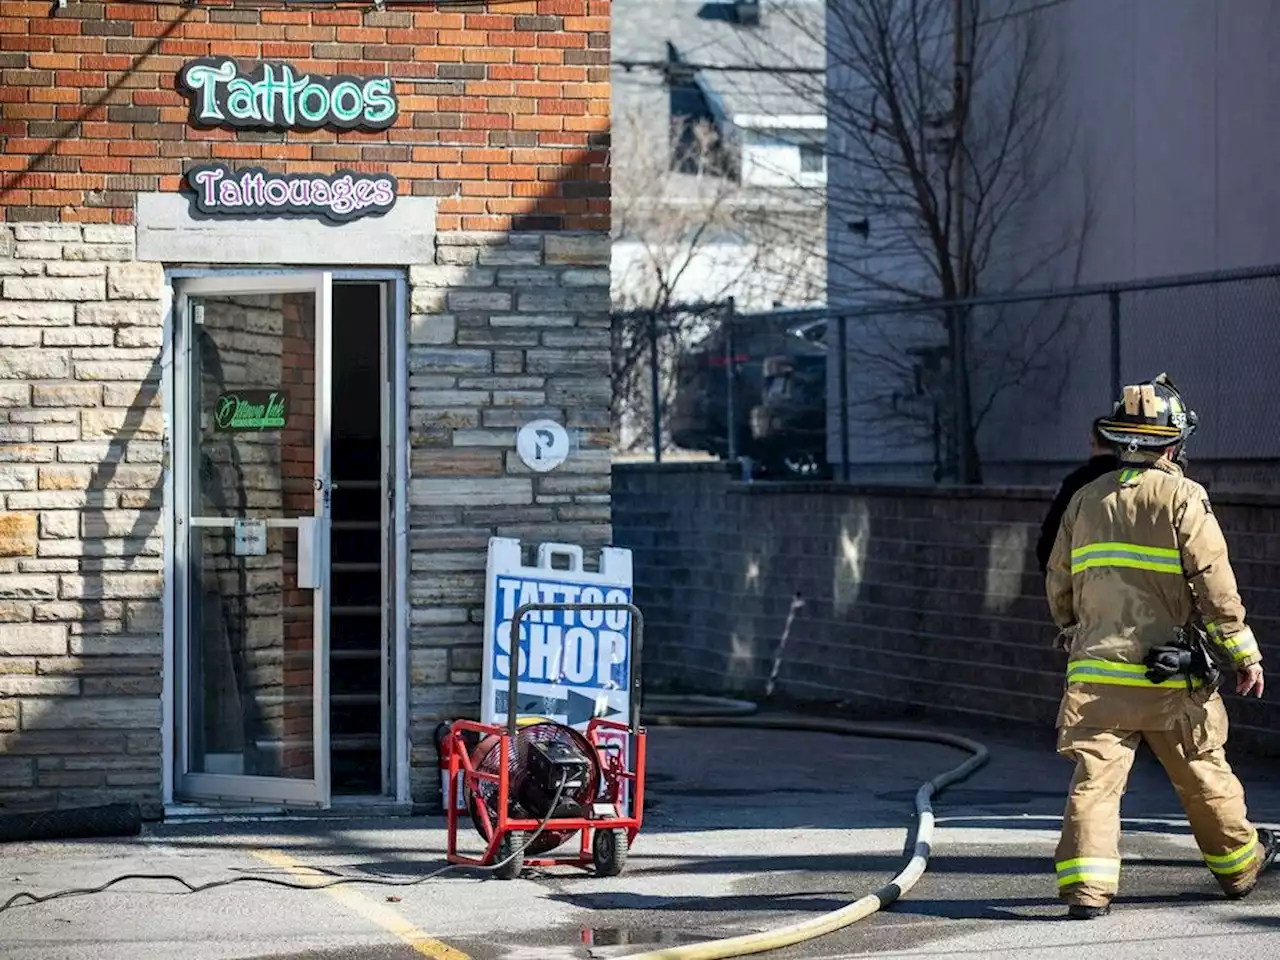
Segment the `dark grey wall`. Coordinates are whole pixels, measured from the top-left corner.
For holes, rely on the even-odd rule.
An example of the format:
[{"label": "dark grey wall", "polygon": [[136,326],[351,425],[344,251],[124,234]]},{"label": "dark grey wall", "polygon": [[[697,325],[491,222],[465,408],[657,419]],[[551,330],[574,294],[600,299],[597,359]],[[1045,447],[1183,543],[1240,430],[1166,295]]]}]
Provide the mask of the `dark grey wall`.
[{"label": "dark grey wall", "polygon": [[[725,465],[625,465],[613,467],[614,543],[634,550],[636,599],[646,616],[645,685],[763,696],[796,593],[805,604],[796,612],[779,660],[776,693],[790,699],[843,704],[857,712],[890,719],[915,714],[1053,726],[1065,663],[1051,648],[1054,634],[1033,549],[1051,491],[1039,489],[944,490],[823,485],[748,485],[736,482]],[[1223,498],[1214,505],[1226,531],[1251,623],[1270,663],[1280,663],[1280,648],[1272,642],[1280,615],[1277,567],[1280,560],[1280,510],[1258,498]],[[1270,700],[1245,702],[1230,693],[1234,743],[1280,752],[1280,710]]]}]

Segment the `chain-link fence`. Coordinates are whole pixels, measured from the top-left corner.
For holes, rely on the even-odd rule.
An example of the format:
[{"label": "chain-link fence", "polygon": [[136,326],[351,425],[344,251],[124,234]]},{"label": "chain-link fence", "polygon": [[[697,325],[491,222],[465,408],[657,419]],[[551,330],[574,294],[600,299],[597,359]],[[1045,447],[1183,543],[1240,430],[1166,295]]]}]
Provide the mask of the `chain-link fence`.
[{"label": "chain-link fence", "polygon": [[623,451],[657,460],[701,456],[742,461],[753,475],[771,478],[994,484],[1057,483],[1063,467],[1087,456],[1089,423],[1108,410],[1124,384],[1168,372],[1200,415],[1201,425],[1189,447],[1199,477],[1236,488],[1267,487],[1280,478],[1280,424],[1266,416],[1269,389],[1280,361],[1280,272],[1277,267],[914,305],[735,313],[732,301],[614,313],[619,356],[614,389]]}]

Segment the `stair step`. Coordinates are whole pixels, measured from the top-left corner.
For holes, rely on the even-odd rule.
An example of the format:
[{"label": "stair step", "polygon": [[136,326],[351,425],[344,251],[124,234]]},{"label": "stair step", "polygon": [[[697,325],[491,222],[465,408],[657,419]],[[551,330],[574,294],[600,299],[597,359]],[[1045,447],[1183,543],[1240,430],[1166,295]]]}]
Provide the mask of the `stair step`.
[{"label": "stair step", "polygon": [[381,652],[377,650],[337,649],[332,649],[330,653],[331,658],[337,660],[372,660],[377,659],[381,656]]},{"label": "stair step", "polygon": [[368,735],[345,735],[332,737],[330,742],[331,750],[349,752],[380,752],[382,744],[380,735],[375,734]]}]

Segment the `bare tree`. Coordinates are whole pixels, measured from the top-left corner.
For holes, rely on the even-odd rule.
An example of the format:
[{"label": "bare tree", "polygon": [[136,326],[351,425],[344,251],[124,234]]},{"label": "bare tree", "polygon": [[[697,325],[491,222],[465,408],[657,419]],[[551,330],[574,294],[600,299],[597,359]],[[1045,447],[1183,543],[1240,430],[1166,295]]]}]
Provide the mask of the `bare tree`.
[{"label": "bare tree", "polygon": [[[1087,175],[1073,184],[1066,175],[1074,160],[1072,128],[1062,113],[1063,72],[1041,26],[1046,0],[827,0],[825,78],[799,67],[788,73],[797,96],[823,97],[828,121],[828,171],[836,171],[826,185],[830,221],[859,237],[856,248],[840,247],[828,265],[830,299],[906,310],[849,321],[847,362],[860,371],[861,402],[887,442],[913,445],[928,437],[948,449],[949,473],[961,482],[981,483],[976,433],[1001,396],[1037,377],[1065,383],[1066,353],[1061,349],[1078,325],[1069,307],[1045,304],[1034,314],[986,309],[981,317],[964,305],[922,310],[923,304],[953,303],[1034,283],[1041,287],[1076,281],[1086,232],[1092,222]],[[811,18],[782,2],[765,14],[788,18],[795,30],[814,30]]]},{"label": "bare tree", "polygon": [[[654,131],[641,113],[615,117],[615,139],[632,147],[615,153],[612,173],[614,257],[612,287],[614,353],[613,408],[621,449],[636,449],[652,439],[653,374],[657,372],[659,403],[668,407],[676,389],[679,360],[690,344],[706,333],[716,317],[710,312],[685,307],[690,303],[713,303],[729,296],[746,282],[761,261],[759,248],[748,243],[734,151],[710,122],[673,117],[669,131]],[[655,134],[668,136],[654,145]]]}]

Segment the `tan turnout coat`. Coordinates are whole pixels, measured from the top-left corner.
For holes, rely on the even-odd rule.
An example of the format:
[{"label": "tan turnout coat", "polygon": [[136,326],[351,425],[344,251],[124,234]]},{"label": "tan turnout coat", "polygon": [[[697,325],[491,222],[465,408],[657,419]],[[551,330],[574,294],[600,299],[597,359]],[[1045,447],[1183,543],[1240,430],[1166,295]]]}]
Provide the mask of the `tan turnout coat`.
[{"label": "tan turnout coat", "polygon": [[1203,486],[1186,477],[1175,463],[1163,459],[1123,462],[1120,468],[1085,485],[1074,496],[1065,511],[1048,566],[1046,588],[1051,611],[1069,655],[1066,690],[1059,713],[1058,726],[1118,729],[1172,729],[1184,719],[1190,700],[1203,703],[1210,691],[1189,693],[1185,679],[1175,678],[1156,686],[1144,677],[1143,659],[1152,647],[1169,643],[1197,612],[1221,662],[1240,667],[1261,661],[1228,558],[1227,545]]}]

